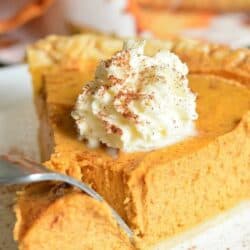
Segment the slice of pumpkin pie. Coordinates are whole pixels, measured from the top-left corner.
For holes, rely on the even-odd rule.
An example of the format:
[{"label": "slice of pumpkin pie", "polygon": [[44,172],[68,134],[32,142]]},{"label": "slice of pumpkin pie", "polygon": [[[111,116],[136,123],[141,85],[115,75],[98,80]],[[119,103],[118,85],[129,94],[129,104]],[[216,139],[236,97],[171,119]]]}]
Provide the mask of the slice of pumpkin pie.
[{"label": "slice of pumpkin pie", "polygon": [[[92,35],[78,35],[71,37],[62,37],[52,36],[38,42],[28,49],[28,59],[33,80],[35,100],[40,120],[40,133],[41,153],[47,167],[74,177],[89,184],[107,200],[128,223],[143,246],[147,247],[187,230],[238,204],[242,200],[250,198],[250,63],[250,53],[248,49],[231,50],[226,47],[208,44],[192,40],[180,39],[169,41],[149,40],[145,42],[131,41],[124,44],[118,39]],[[30,217],[26,215],[16,223],[16,231],[22,231],[24,235],[35,235],[39,227],[37,216]],[[56,213],[57,206],[48,202],[44,216],[50,216],[51,210]],[[65,199],[69,199],[72,204],[79,202],[79,196],[69,193]],[[19,201],[17,205],[19,213],[24,215],[25,205]],[[68,226],[74,230],[74,219],[77,223],[78,209]],[[66,241],[65,237],[51,234],[50,237],[62,242]],[[21,245],[25,238],[16,233],[17,239]],[[85,197],[86,207],[90,199]],[[43,206],[38,203],[36,210]],[[84,235],[84,230],[76,232]],[[36,247],[33,241],[29,246]],[[30,195],[24,194],[28,201]]]}]

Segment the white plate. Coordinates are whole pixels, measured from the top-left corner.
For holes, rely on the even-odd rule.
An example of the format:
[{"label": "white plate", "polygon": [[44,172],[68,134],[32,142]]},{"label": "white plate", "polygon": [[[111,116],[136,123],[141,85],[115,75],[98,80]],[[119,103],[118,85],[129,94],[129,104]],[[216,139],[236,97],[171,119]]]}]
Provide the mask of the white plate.
[{"label": "white plate", "polygon": [[[0,153],[6,153],[10,151],[18,151],[24,153],[37,161],[39,159],[37,139],[37,131],[38,123],[32,99],[32,93],[31,82],[26,65],[0,69]],[[240,205],[226,214],[222,215],[217,218],[202,225],[191,231],[163,244],[160,244],[154,248],[156,249],[192,250],[224,250],[228,249],[233,250],[250,250],[250,202],[245,202]],[[15,250],[16,246],[12,238],[12,232],[14,221],[11,205],[13,196],[6,193],[1,187],[0,192],[0,250]]]}]

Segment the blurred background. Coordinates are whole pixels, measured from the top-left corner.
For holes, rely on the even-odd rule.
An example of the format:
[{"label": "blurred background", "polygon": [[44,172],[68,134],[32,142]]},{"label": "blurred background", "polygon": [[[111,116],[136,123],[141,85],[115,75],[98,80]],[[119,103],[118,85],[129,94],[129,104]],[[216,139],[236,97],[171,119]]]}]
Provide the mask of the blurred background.
[{"label": "blurred background", "polygon": [[234,48],[241,47],[248,47],[250,44],[250,0],[135,0],[6,0],[0,0],[0,65],[6,65],[24,62],[25,48],[29,43],[50,34],[55,34],[66,35],[74,33],[91,32],[103,33],[125,37],[138,35],[139,36],[152,37],[164,39],[170,39],[177,36],[184,36],[226,44]]}]

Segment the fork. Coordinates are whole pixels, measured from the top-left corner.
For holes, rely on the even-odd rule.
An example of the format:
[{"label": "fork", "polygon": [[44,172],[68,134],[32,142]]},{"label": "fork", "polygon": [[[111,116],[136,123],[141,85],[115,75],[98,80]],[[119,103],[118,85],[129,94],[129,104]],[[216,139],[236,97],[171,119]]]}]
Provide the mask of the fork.
[{"label": "fork", "polygon": [[66,183],[72,186],[76,187],[96,200],[100,202],[105,202],[110,209],[112,214],[118,225],[127,235],[132,241],[133,237],[133,232],[115,210],[105,201],[103,197],[91,188],[85,183],[77,180],[69,176],[60,173],[54,172],[46,168],[40,164],[31,160],[25,158],[18,155],[7,155],[3,156],[0,156],[0,184],[10,185],[17,184],[25,184],[38,182],[49,181],[58,181]]}]

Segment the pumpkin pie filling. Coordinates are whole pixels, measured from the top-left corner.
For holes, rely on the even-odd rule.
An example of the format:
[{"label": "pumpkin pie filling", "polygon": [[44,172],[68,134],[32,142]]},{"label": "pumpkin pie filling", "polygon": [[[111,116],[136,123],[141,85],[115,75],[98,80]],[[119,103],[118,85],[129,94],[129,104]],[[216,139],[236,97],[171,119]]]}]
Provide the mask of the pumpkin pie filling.
[{"label": "pumpkin pie filling", "polygon": [[[72,176],[89,184],[107,200],[127,222],[138,236],[143,248],[180,233],[202,222],[235,205],[242,200],[250,197],[250,173],[249,150],[250,146],[249,129],[250,89],[235,78],[229,79],[223,75],[195,72],[191,69],[188,77],[191,90],[197,94],[197,112],[199,116],[195,124],[198,134],[173,145],[147,152],[141,152],[127,153],[120,151],[115,157],[107,153],[106,148],[89,149],[82,141],[77,140],[77,133],[74,122],[70,115],[77,97],[85,83],[92,79],[98,60],[92,60],[91,64],[87,63],[79,68],[68,68],[58,67],[51,70],[43,69],[42,86],[36,102],[44,105],[39,107],[41,122],[41,143],[44,155],[51,158],[44,163],[49,168]],[[27,245],[32,246],[32,231],[40,230],[35,218],[24,227],[22,223],[17,223],[16,231],[25,230],[24,236],[20,237],[16,233],[16,238],[23,246]],[[20,198],[17,206],[19,211],[24,211],[25,207]],[[40,207],[39,202],[36,206],[27,205],[32,211],[35,206]],[[50,201],[48,207],[53,206],[54,201]],[[48,208],[43,216],[50,213]]]}]

